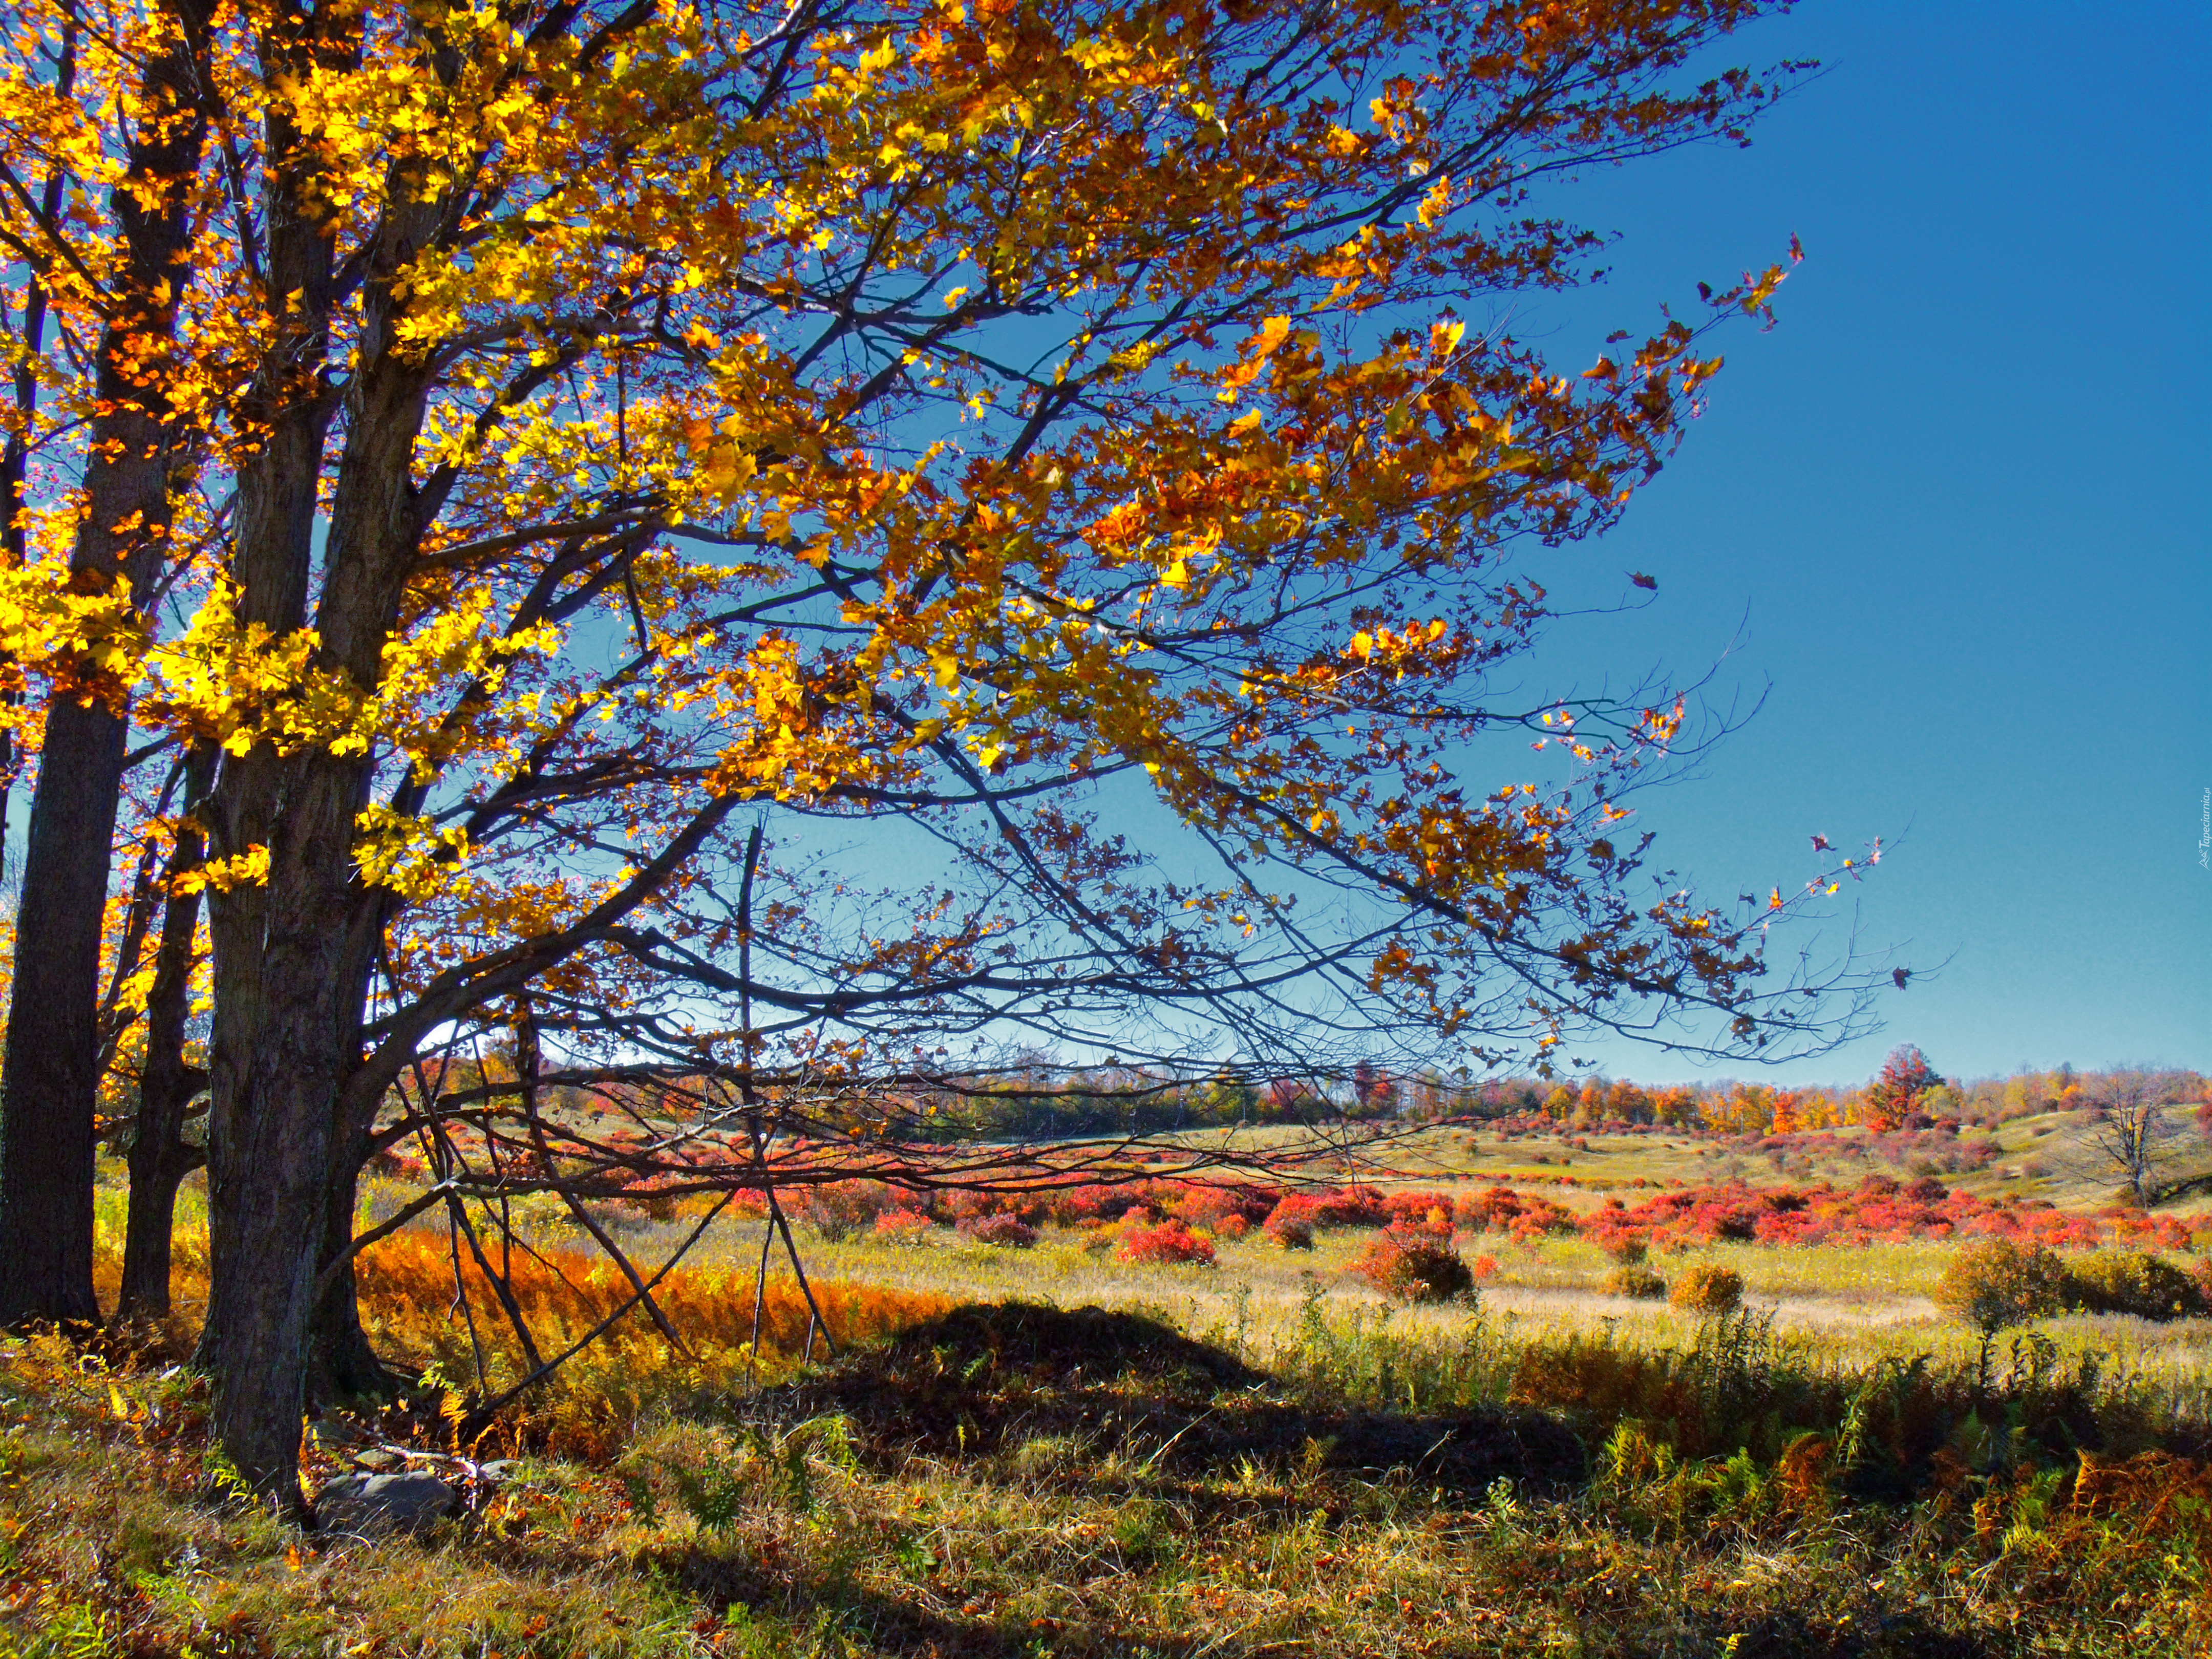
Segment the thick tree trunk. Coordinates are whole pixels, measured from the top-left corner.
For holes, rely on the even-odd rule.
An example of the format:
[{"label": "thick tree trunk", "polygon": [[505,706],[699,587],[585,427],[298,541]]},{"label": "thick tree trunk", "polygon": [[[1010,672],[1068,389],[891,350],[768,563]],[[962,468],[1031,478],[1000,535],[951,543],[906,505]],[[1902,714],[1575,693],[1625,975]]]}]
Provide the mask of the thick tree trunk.
[{"label": "thick tree trunk", "polygon": [[[210,1048],[209,1179],[210,1298],[195,1361],[214,1382],[213,1424],[223,1454],[238,1476],[289,1513],[304,1510],[297,1474],[309,1301],[326,1182],[334,1082],[356,1056],[338,1052],[358,1018],[338,1022],[334,951],[345,937],[344,890],[359,787],[353,768],[313,755],[283,758],[265,745],[225,757],[206,818],[211,854],[228,857],[268,848],[269,880],[210,894],[216,1006]],[[240,413],[260,432],[259,444],[240,473],[231,573],[239,587],[239,623],[283,636],[306,625],[326,434],[335,407],[326,368],[335,258],[314,150],[280,102],[265,112],[267,301],[273,334]],[[269,76],[353,61],[359,52],[359,15],[290,14],[260,45]]]},{"label": "thick tree trunk", "polygon": [[[296,1474],[315,1277],[328,1223],[333,1152],[345,1133],[346,1081],[359,1066],[362,995],[381,902],[361,886],[354,854],[356,816],[366,804],[373,761],[315,751],[285,758],[259,749],[225,768],[212,835],[219,852],[268,847],[267,884],[234,888],[214,901],[216,1004],[210,1073],[210,1195],[212,1294],[198,1358],[216,1380],[215,1431],[240,1477],[289,1510],[301,1508]],[[319,666],[373,688],[422,527],[410,471],[423,410],[424,369],[389,354],[392,277],[434,228],[435,211],[401,193],[378,235],[356,374],[349,392],[349,435],[333,495],[317,623]],[[295,415],[281,422],[256,465],[250,517],[259,547],[246,587],[260,583],[273,628],[297,627],[289,608],[302,602],[322,433]]]},{"label": "thick tree trunk", "polygon": [[100,1312],[93,1289],[94,1110],[99,1079],[100,940],[125,735],[125,722],[103,707],[62,699],[50,711],[42,764],[31,814],[4,1067],[0,1067],[0,1321],[96,1322]]},{"label": "thick tree trunk", "polygon": [[350,970],[354,823],[365,770],[320,755],[286,767],[294,781],[269,842],[271,875],[265,889],[236,889],[215,902],[218,989],[210,1070],[210,1186],[211,1294],[198,1359],[216,1381],[214,1428],[240,1477],[289,1507],[298,1507],[297,1467],[313,1283],[324,1231],[340,1085],[357,1062],[358,1008],[344,1006],[361,981]]},{"label": "thick tree trunk", "polygon": [[[99,988],[100,937],[127,731],[118,689],[94,681],[58,690],[51,707],[30,817],[4,1059],[0,1060],[0,1322],[97,1320],[92,1285],[94,1124],[100,1065]],[[71,556],[72,579],[91,592],[127,581],[136,604],[149,603],[163,556],[176,475],[193,446],[173,422],[155,363],[171,349],[187,245],[186,194],[206,131],[204,118],[140,122],[125,181],[112,198],[130,256],[119,306],[103,333],[94,376],[97,399],[84,480],[86,514]],[[189,28],[147,64],[141,90],[149,108],[194,112],[198,8],[179,7]]]},{"label": "thick tree trunk", "polygon": [[121,1285],[116,1312],[117,1322],[166,1317],[170,1310],[172,1242],[177,1188],[183,1177],[204,1162],[204,1151],[185,1141],[182,1132],[187,1108],[206,1084],[205,1072],[186,1064],[185,1050],[200,904],[198,893],[177,893],[173,883],[201,863],[204,836],[189,813],[203,807],[215,773],[216,750],[210,744],[195,744],[186,767],[185,813],[167,872],[171,890],[166,903],[154,982],[147,1004],[147,1049],[129,1158],[130,1186]]}]

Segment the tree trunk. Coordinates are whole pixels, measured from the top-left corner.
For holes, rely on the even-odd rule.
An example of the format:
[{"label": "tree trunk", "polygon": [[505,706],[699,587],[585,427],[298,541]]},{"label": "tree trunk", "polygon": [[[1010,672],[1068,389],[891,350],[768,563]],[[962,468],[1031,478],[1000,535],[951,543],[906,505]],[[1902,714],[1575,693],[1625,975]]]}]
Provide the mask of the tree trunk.
[{"label": "tree trunk", "polygon": [[[304,1510],[297,1474],[309,1301],[326,1186],[332,1091],[343,1056],[337,1019],[330,952],[346,934],[343,880],[331,891],[331,866],[349,877],[351,831],[359,789],[351,769],[323,756],[280,757],[265,744],[224,759],[206,818],[210,854],[231,857],[265,846],[270,859],[266,884],[241,884],[209,896],[216,1006],[210,1048],[209,1182],[210,1298],[195,1360],[214,1382],[213,1427],[234,1473],[288,1513]],[[304,627],[313,568],[316,521],[327,433],[335,406],[326,365],[336,261],[315,150],[280,101],[265,111],[267,300],[271,337],[240,412],[262,435],[239,476],[231,574],[239,588],[238,622],[283,636]],[[261,43],[264,75],[299,74],[358,59],[359,15],[287,14]]]},{"label": "tree trunk", "polygon": [[358,1060],[359,1008],[345,1006],[361,980],[350,971],[354,821],[366,775],[362,765],[319,756],[281,765],[294,782],[271,825],[269,884],[234,890],[214,902],[217,996],[210,1069],[210,1188],[211,1294],[197,1362],[216,1380],[214,1427],[236,1472],[255,1489],[298,1509],[297,1468],[313,1284],[324,1233],[340,1085]]},{"label": "tree trunk", "polygon": [[[315,1276],[328,1225],[333,1152],[347,1132],[345,1083],[359,1067],[363,991],[383,902],[361,885],[354,850],[356,823],[373,775],[373,758],[313,751],[282,758],[264,746],[225,764],[210,839],[226,854],[265,845],[270,870],[265,885],[233,887],[213,902],[216,990],[210,1132],[210,1300],[198,1360],[216,1380],[214,1426],[225,1454],[246,1483],[294,1512],[302,1507],[296,1475]],[[376,236],[356,369],[348,391],[348,439],[334,488],[317,614],[318,666],[373,688],[423,526],[410,472],[424,409],[425,368],[392,353],[392,279],[434,227],[435,211],[400,191]],[[298,627],[291,605],[304,604],[325,412],[307,441],[308,404],[295,396],[256,463],[252,518],[260,543],[246,586],[264,580],[272,628]]]},{"label": "tree trunk", "polygon": [[334,1262],[344,1261],[331,1287],[318,1302],[310,1319],[310,1387],[315,1396],[328,1399],[383,1396],[397,1392],[405,1382],[382,1364],[361,1322],[356,1274],[347,1254],[352,1246],[359,1176],[370,1151],[373,1114],[370,1125],[346,1124],[334,1142],[326,1193],[323,1233],[316,1257],[317,1279]]},{"label": "tree trunk", "polygon": [[43,759],[31,814],[4,1066],[0,1067],[0,1321],[95,1322],[100,1312],[93,1289],[94,1111],[99,1076],[100,941],[125,733],[125,722],[104,708],[63,698],[50,711]]},{"label": "tree trunk", "polygon": [[[55,690],[31,809],[4,1059],[0,1060],[0,1322],[97,1320],[92,1282],[94,1125],[100,1066],[100,950],[127,727],[118,689],[94,678]],[[173,120],[142,119],[135,131],[127,179],[112,198],[130,256],[117,307],[102,334],[95,371],[96,406],[84,479],[86,512],[71,556],[72,581],[92,592],[126,581],[136,604],[149,603],[164,554],[176,477],[193,443],[173,421],[157,365],[173,344],[177,297],[187,279],[187,190],[198,161],[206,123],[195,113]],[[148,62],[141,89],[149,110],[196,111],[196,27]],[[196,6],[183,5],[187,22],[200,21]]]},{"label": "tree trunk", "polygon": [[[15,344],[19,352],[13,379],[15,420],[0,450],[0,555],[9,570],[20,569],[29,561],[25,510],[30,501],[26,488],[30,441],[36,434],[39,386],[37,367],[45,353],[49,294],[35,272],[27,274]],[[4,875],[13,789],[21,766],[21,752],[12,729],[0,732],[0,875]],[[73,16],[64,25],[57,54],[54,93],[66,101],[74,91],[79,25]],[[41,216],[51,222],[58,216],[67,176],[58,167],[48,174],[40,201]],[[23,695],[17,690],[0,690],[0,706],[20,705]]]},{"label": "tree trunk", "polygon": [[185,1048],[190,1009],[190,986],[200,910],[199,895],[174,891],[176,878],[200,866],[205,837],[190,814],[202,808],[214,778],[216,750],[202,742],[192,748],[186,769],[185,809],[167,873],[169,885],[153,985],[147,1006],[148,1038],[136,1122],[129,1155],[130,1186],[121,1285],[116,1321],[159,1319],[171,1311],[171,1252],[176,1192],[183,1176],[205,1162],[204,1152],[183,1140],[185,1109],[207,1083],[205,1072],[186,1065]]}]

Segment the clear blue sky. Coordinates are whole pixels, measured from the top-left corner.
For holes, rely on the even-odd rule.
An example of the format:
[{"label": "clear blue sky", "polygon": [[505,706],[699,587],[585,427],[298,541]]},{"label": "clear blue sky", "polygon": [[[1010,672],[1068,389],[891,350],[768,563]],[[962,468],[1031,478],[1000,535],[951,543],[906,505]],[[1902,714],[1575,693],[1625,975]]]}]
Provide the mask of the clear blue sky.
[{"label": "clear blue sky", "polygon": [[[1635,616],[1574,623],[1571,660],[1631,673],[1655,660],[1690,673],[1729,649],[1719,683],[1769,700],[1692,783],[1642,799],[1667,860],[1715,897],[1804,878],[1813,830],[1848,848],[1877,834],[1901,843],[1859,893],[1863,933],[1923,973],[1883,1002],[1881,1035],[1782,1073],[1802,1080],[1863,1079],[1895,1042],[1917,1042],[1947,1074],[2152,1060],[2212,1070],[2212,872],[2199,866],[2200,811],[2212,775],[2212,558],[2206,506],[2212,145],[2203,76],[2212,58],[2212,9],[2194,4],[1924,6],[1819,0],[1740,37],[1735,58],[1819,58],[1825,71],[1768,118],[1748,151],[1701,149],[1583,181],[1554,204],[1621,237],[1606,286],[1554,308],[1551,339],[1565,366],[1595,326],[1649,327],[1662,298],[1694,313],[1693,285],[1771,263],[1796,232],[1808,256],[1779,295],[1780,327],[1729,339],[1727,368],[1681,454],[1610,539],[1568,556],[1609,598],[1630,568],[1658,577],[1657,604]],[[1687,1079],[1686,1061],[1622,1046],[1587,1050],[1619,1075]]]}]

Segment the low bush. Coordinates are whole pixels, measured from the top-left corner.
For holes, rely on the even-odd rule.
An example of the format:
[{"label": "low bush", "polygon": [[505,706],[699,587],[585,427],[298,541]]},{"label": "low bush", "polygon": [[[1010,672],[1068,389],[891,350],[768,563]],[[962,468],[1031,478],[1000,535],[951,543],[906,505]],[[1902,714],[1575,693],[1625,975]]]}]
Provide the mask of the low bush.
[{"label": "low bush", "polygon": [[1316,1224],[1324,1227],[1354,1227],[1379,1225],[1389,1219],[1385,1198],[1381,1190],[1370,1185],[1352,1184],[1322,1194],[1316,1201],[1313,1218]]},{"label": "low bush", "polygon": [[1367,1246],[1349,1268],[1386,1294],[1412,1302],[1430,1303],[1447,1301],[1472,1292],[1475,1276],[1451,1243],[1449,1230],[1395,1224]]},{"label": "low bush", "polygon": [[[1905,1185],[1887,1176],[1874,1175],[1850,1189],[1820,1183],[1802,1188],[1753,1188],[1738,1181],[1674,1189],[1628,1208],[1609,1200],[1577,1219],[1560,1212],[1565,1225],[1609,1250],[1629,1238],[1644,1238],[1654,1249],[1667,1250],[1728,1241],[1795,1247],[1999,1237],[2061,1249],[2116,1245],[2156,1250],[2190,1248],[2189,1218],[2114,1206],[2094,1215],[2061,1209],[2045,1200],[1981,1198],[1929,1177]],[[1533,1222],[1523,1210],[1546,1202],[1501,1189],[1460,1200],[1459,1218],[1464,1227],[1510,1227],[1518,1235],[1534,1224],[1554,1231],[1553,1217]]]},{"label": "low bush", "polygon": [[1455,1204],[1455,1217],[1460,1226],[1472,1231],[1500,1231],[1522,1243],[1544,1236],[1572,1234],[1578,1227],[1573,1213],[1545,1198],[1522,1194],[1502,1184],[1473,1194],[1462,1194]]},{"label": "low bush", "polygon": [[1632,1298],[1655,1300],[1665,1298],[1668,1293],[1668,1281],[1663,1276],[1639,1261],[1625,1262],[1612,1272],[1606,1279],[1606,1289],[1611,1294]]},{"label": "low bush", "polygon": [[1937,1305],[1948,1315],[1986,1334],[2057,1313],[2066,1303],[2068,1285],[2066,1268],[2054,1252],[2045,1246],[1995,1237],[1965,1246],[1951,1261],[1933,1294]]},{"label": "low bush", "polygon": [[1384,1201],[1384,1210],[1390,1221],[1419,1224],[1434,1221],[1439,1215],[1448,1222],[1453,1215],[1455,1202],[1453,1194],[1439,1191],[1406,1190],[1390,1194]]},{"label": "low bush", "polygon": [[890,1189],[881,1182],[853,1179],[809,1188],[796,1206],[800,1215],[826,1242],[837,1243],[872,1226],[893,1204]]},{"label": "low bush", "polygon": [[1741,1275],[1730,1269],[1711,1263],[1698,1263],[1686,1267],[1678,1276],[1668,1297],[1672,1306],[1704,1317],[1730,1313],[1741,1304],[1744,1285]]},{"label": "low bush", "polygon": [[1249,1186],[1229,1184],[1212,1184],[1191,1187],[1170,1196],[1165,1206],[1166,1213],[1194,1228],[1236,1236],[1250,1224],[1264,1218],[1274,1206],[1273,1197]]},{"label": "low bush", "polygon": [[2203,1316],[2209,1311],[2204,1285],[2196,1277],[2160,1256],[2143,1252],[2110,1250],[2094,1253],[2074,1261],[2066,1272],[2066,1301],[2090,1312],[2124,1314],[2159,1321]]},{"label": "low bush", "polygon": [[1038,1237],[1036,1230],[1012,1213],[1000,1212],[963,1218],[958,1224],[957,1231],[973,1242],[994,1247],[1024,1249],[1034,1248]]},{"label": "low bush", "polygon": [[1193,1231],[1180,1220],[1170,1219],[1156,1225],[1132,1230],[1122,1237],[1116,1255],[1125,1262],[1148,1264],[1215,1265],[1216,1253],[1212,1240]]},{"label": "low bush", "polygon": [[908,1208],[894,1208],[884,1212],[876,1218],[872,1232],[878,1242],[902,1244],[919,1244],[927,1239],[934,1230],[934,1223],[926,1215]]},{"label": "low bush", "polygon": [[1272,1216],[1265,1227],[1266,1235],[1281,1249],[1310,1251],[1315,1248],[1315,1229],[1309,1220],[1295,1216],[1286,1217]]}]

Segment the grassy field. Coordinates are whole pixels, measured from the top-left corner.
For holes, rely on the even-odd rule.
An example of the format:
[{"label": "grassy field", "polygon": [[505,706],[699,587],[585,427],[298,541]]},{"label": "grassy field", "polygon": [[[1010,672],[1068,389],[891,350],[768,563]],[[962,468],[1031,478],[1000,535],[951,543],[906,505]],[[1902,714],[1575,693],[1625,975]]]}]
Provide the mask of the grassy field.
[{"label": "grassy field", "polygon": [[[1750,1655],[2194,1655],[2206,1653],[2212,1572],[2212,1322],[2067,1314],[1982,1343],[1929,1300],[1957,1241],[1801,1248],[1719,1243],[1664,1258],[1670,1274],[1710,1261],[1743,1276],[1745,1308],[1717,1318],[1605,1293],[1613,1261],[1584,1236],[1461,1240],[1497,1262],[1474,1297],[1437,1307],[1393,1305],[1347,1269],[1372,1229],[1322,1231],[1310,1253],[1223,1237],[1214,1266],[1133,1266],[1048,1225],[1033,1249],[996,1249],[932,1228],[918,1242],[806,1241],[847,1352],[800,1364],[801,1305],[787,1279],[772,1288],[760,1353],[747,1346],[757,1224],[719,1227],[665,1299],[691,1352],[678,1356],[634,1320],[465,1452],[519,1458],[424,1539],[375,1541],[292,1531],[244,1505],[207,1501],[204,1384],[174,1363],[191,1327],[191,1250],[178,1328],[134,1352],[17,1338],[0,1366],[0,1655],[244,1654],[980,1656]],[[520,1361],[494,1323],[469,1333],[452,1310],[441,1234],[404,1235],[364,1273],[368,1320],[386,1348],[432,1370],[428,1386],[376,1409],[325,1412],[311,1427],[310,1482],[398,1444],[459,1478],[440,1379],[461,1393],[514,1376]],[[1687,1134],[1516,1140],[1449,1131],[1424,1138],[1415,1184],[1480,1189],[1504,1179],[1581,1212],[1679,1183],[1857,1182],[1871,1161],[1846,1147],[1797,1160]],[[2068,1152],[2079,1128],[2028,1121],[1960,1183],[1988,1194],[2103,1203],[2110,1193],[2015,1168]],[[516,1282],[545,1329],[584,1322],[551,1273]],[[539,1249],[585,1274],[550,1212],[532,1214]],[[678,1224],[632,1223],[624,1241],[651,1260]]]}]

